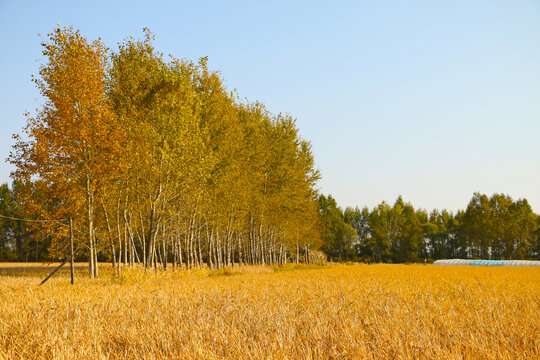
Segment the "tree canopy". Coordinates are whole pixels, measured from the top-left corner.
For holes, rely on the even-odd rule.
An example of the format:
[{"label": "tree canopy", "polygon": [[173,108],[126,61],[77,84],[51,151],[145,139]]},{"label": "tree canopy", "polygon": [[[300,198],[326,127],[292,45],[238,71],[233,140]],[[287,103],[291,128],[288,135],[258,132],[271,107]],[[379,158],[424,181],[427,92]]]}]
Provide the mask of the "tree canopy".
[{"label": "tree canopy", "polygon": [[[260,103],[240,102],[236,93],[228,91],[220,74],[209,70],[206,57],[196,62],[174,58],[167,59],[153,48],[153,35],[147,29],[143,40],[128,38],[113,53],[99,40],[91,42],[75,28],[55,28],[43,45],[43,54],[47,60],[34,80],[45,99],[44,105],[33,115],[29,114],[24,136],[19,136],[9,160],[17,167],[12,177],[24,183],[32,203],[26,210],[43,219],[65,219],[72,216],[77,230],[77,245],[82,251],[79,256],[88,259],[90,277],[98,276],[97,259],[110,259],[120,272],[122,265],[139,263],[147,267],[174,265],[222,267],[236,263],[271,264],[286,262],[301,247],[318,246],[320,223],[317,213],[317,192],[315,186],[319,178],[309,142],[301,138],[294,119],[288,115],[273,115]],[[67,234],[61,226],[47,246],[49,257],[63,257]],[[4,185],[5,199],[9,203],[13,193]]]},{"label": "tree canopy", "polygon": [[[415,210],[412,204],[404,202],[400,195],[392,207],[384,201],[370,211],[367,207],[340,209],[332,197],[319,196],[320,216],[325,227],[323,248],[328,256],[335,261],[354,260],[370,262],[414,262],[450,258],[517,259],[540,259],[540,233],[539,229],[540,217],[533,212],[526,199],[513,200],[509,195],[494,194],[490,197],[476,192],[465,210],[461,210],[454,214],[446,210],[433,210],[429,213],[422,209]],[[348,224],[356,231],[349,237],[342,237]]]}]

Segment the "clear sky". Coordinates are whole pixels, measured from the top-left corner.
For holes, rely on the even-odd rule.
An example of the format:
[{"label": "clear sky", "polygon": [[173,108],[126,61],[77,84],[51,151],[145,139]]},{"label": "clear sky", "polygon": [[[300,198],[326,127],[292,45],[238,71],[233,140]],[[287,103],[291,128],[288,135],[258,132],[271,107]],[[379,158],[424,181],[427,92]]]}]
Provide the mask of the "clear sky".
[{"label": "clear sky", "polygon": [[[210,68],[220,70],[230,89],[236,88],[241,97],[261,101],[274,113],[287,112],[296,118],[302,135],[312,143],[316,160],[323,177],[319,185],[322,192],[333,195],[341,206],[374,206],[383,200],[392,203],[399,194],[416,207],[457,210],[465,207],[475,191],[489,194],[496,192],[527,198],[536,212],[540,213],[540,1],[501,0],[405,1],[188,1],[0,1],[0,158],[7,158],[12,144],[11,134],[20,132],[25,123],[24,113],[40,106],[39,94],[30,80],[42,60],[39,33],[46,34],[58,24],[75,26],[90,39],[101,37],[113,51],[118,42],[131,35],[141,38],[143,27],[149,27],[157,36],[155,46],[163,53],[194,60],[208,55]],[[0,162],[0,182],[9,181],[10,166]]]}]

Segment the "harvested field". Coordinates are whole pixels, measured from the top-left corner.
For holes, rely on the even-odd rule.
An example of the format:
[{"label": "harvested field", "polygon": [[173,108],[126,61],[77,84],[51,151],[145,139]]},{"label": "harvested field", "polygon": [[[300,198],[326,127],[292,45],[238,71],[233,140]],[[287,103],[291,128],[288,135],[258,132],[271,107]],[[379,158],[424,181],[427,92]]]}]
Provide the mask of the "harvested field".
[{"label": "harvested field", "polygon": [[180,359],[365,359],[540,359],[540,268],[437,267],[428,265],[361,265],[317,267],[248,267],[217,271],[200,270],[148,273],[135,269],[125,269],[121,277],[113,277],[108,266],[101,266],[101,279],[92,281],[85,278],[86,265],[79,263],[77,283],[72,287],[65,270],[41,287],[36,286],[50,268],[40,265],[0,264],[0,359],[66,359],[70,358],[147,359],[171,358]]}]

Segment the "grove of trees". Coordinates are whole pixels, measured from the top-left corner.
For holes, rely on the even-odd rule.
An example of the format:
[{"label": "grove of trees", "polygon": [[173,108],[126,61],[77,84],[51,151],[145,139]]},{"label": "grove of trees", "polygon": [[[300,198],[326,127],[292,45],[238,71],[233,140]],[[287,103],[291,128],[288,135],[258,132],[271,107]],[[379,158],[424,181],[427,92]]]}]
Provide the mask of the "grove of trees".
[{"label": "grove of trees", "polygon": [[2,218],[3,233],[0,254],[4,259],[49,259],[66,257],[68,232],[65,219],[73,218],[78,258],[88,260],[90,277],[99,276],[98,261],[109,260],[120,272],[122,266],[137,264],[149,268],[168,265],[193,267],[205,264],[212,268],[242,264],[280,264],[290,259],[297,261],[301,249],[317,246],[320,231],[315,184],[319,178],[309,143],[300,137],[294,119],[287,115],[272,115],[259,103],[241,102],[235,93],[227,90],[219,74],[208,70],[206,57],[194,62],[172,58],[167,59],[153,48],[153,34],[146,30],[144,40],[126,39],[113,53],[99,40],[89,41],[74,28],[58,28],[54,30],[43,44],[43,54],[46,59],[34,81],[45,99],[37,114],[27,114],[27,125],[22,136],[15,136],[16,144],[9,160],[17,168],[12,175],[16,181],[11,189],[6,184],[2,188],[1,211],[11,217],[41,220],[34,223]]}]

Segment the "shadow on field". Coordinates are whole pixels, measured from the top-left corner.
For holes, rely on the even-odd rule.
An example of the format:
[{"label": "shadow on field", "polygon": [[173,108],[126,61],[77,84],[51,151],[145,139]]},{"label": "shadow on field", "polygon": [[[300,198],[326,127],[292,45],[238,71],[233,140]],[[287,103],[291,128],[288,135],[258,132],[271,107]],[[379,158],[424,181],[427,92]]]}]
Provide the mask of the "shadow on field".
[{"label": "shadow on field", "polygon": [[[55,269],[61,263],[0,263],[0,276],[19,277],[45,277]],[[75,268],[76,274],[87,274],[88,270],[88,263],[75,263]],[[70,267],[68,262],[54,275],[59,276],[69,275]]]}]

